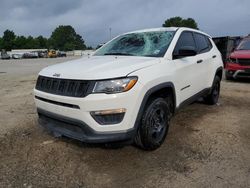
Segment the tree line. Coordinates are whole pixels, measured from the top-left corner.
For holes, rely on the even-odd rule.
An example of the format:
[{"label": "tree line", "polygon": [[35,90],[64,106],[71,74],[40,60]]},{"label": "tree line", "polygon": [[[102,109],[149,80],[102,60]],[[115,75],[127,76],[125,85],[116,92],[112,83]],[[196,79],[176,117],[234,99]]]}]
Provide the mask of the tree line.
[{"label": "tree line", "polygon": [[0,37],[0,49],[5,49],[3,50],[9,51],[13,49],[55,49],[63,51],[80,50],[91,49],[91,47],[87,47],[81,35],[77,34],[73,27],[69,25],[63,26],[65,25],[60,25],[54,30],[49,38],[44,37],[40,35],[40,36],[36,37],[28,36],[29,37],[22,36],[18,36],[12,31],[7,29],[3,34],[3,37]]},{"label": "tree line", "polygon": [[[9,51],[13,49],[55,49],[63,51],[79,50],[92,49],[92,47],[87,47],[81,35],[77,34],[73,27],[69,25],[63,26],[65,25],[60,25],[51,34],[50,38],[46,38],[42,36],[35,37],[29,36],[28,37],[22,36],[16,36],[14,32],[10,30],[4,31],[2,39],[0,36],[0,50],[3,49]],[[173,17],[168,19],[163,23],[162,27],[187,27],[191,28],[198,29],[198,25],[193,18],[182,19],[184,18],[178,17]]]}]

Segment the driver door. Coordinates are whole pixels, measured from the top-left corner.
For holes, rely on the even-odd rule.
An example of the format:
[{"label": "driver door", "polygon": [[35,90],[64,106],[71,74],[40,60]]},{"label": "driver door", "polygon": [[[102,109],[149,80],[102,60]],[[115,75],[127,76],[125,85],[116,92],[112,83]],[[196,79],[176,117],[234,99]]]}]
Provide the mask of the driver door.
[{"label": "driver door", "polygon": [[[200,76],[198,67],[198,63],[197,63],[199,60],[195,54],[194,56],[184,57],[174,57],[173,55],[173,60],[176,67],[176,90],[178,90],[180,102],[181,103],[193,96],[200,91],[200,86],[203,79]],[[174,54],[178,53],[180,49],[184,48],[188,48],[196,50],[196,44],[194,38],[193,33],[189,31],[185,31],[181,33],[181,34],[178,41],[177,41],[173,54]]]}]

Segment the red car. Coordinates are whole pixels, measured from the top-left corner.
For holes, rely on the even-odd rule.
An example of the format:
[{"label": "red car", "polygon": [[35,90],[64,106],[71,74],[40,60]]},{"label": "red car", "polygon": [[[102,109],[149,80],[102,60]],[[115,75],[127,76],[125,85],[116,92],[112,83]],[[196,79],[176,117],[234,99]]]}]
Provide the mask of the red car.
[{"label": "red car", "polygon": [[229,59],[227,60],[225,70],[226,68],[226,78],[227,80],[239,78],[250,78],[250,37],[246,37],[241,41],[237,47],[230,55]]}]

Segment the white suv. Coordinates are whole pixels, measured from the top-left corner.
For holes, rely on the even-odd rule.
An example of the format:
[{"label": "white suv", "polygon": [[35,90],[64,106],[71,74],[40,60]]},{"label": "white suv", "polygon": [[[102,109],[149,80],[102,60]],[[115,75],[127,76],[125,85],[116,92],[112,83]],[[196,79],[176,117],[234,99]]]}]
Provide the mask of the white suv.
[{"label": "white suv", "polygon": [[186,28],[157,28],[126,33],[115,38],[100,48],[91,56],[68,62],[47,67],[40,72],[34,92],[39,119],[39,123],[57,136],[64,136],[90,143],[111,143],[123,141],[134,142],[143,149],[150,150],[156,149],[163,143],[168,131],[170,119],[177,109],[202,97],[207,104],[214,104],[218,102],[223,65],[220,53],[213,42],[210,36],[200,31]]}]

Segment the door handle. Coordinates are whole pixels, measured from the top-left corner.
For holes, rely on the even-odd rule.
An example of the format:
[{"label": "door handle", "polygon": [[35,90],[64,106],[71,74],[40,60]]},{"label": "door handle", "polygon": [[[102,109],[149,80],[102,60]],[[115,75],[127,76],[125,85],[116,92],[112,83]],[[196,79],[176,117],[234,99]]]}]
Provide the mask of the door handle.
[{"label": "door handle", "polygon": [[215,55],[213,56],[212,57],[212,58],[216,58],[218,56]]},{"label": "door handle", "polygon": [[203,60],[198,60],[197,62],[198,64],[203,62]]}]

